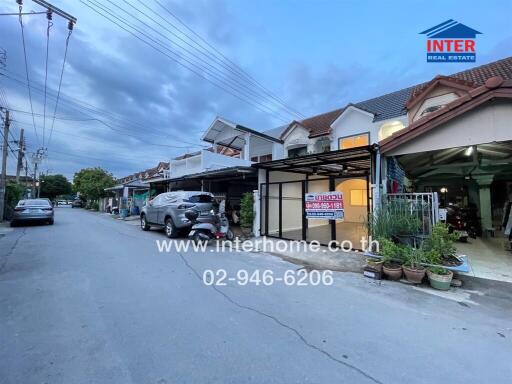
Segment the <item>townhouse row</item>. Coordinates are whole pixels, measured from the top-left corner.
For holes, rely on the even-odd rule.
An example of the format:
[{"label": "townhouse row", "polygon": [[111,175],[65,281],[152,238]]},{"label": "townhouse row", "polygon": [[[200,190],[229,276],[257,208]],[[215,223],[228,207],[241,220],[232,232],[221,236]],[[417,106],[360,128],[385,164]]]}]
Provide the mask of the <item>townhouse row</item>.
[{"label": "townhouse row", "polygon": [[[501,60],[450,75],[439,75],[423,83],[360,102],[352,103],[332,111],[264,131],[259,131],[221,117],[215,119],[201,138],[210,148],[175,158],[156,167],[120,180],[120,185],[113,188],[119,195],[142,201],[150,195],[173,190],[204,190],[226,199],[230,208],[236,212],[244,193],[254,191],[256,218],[253,233],[287,239],[316,240],[326,244],[332,239],[357,241],[367,231],[363,224],[385,198],[396,193],[414,193],[418,196],[436,197],[439,201],[428,201],[435,209],[453,205],[475,211],[481,223],[482,232],[498,227],[512,201],[512,56]],[[341,191],[344,208],[343,218],[309,219],[306,213],[306,195]]]}]

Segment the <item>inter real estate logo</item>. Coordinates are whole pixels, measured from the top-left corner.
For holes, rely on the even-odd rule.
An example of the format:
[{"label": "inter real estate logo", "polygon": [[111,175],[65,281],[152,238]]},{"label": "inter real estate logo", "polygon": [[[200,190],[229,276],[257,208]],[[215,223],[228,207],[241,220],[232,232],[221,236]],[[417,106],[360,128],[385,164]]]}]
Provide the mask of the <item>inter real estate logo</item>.
[{"label": "inter real estate logo", "polygon": [[427,35],[427,62],[476,62],[476,35],[482,33],[451,19],[419,33]]}]

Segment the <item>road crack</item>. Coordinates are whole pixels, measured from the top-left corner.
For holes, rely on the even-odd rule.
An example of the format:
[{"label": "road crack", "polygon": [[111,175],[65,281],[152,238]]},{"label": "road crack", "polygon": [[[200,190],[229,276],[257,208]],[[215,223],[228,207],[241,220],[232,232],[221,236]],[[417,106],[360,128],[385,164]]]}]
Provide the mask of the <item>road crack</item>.
[{"label": "road crack", "polygon": [[[382,382],[368,373],[354,365],[340,359],[336,357],[329,352],[311,343],[295,328],[285,323],[272,315],[255,308],[239,303],[224,292],[214,285],[211,285],[212,290],[213,289],[225,299],[232,304],[241,309],[253,312],[261,316],[268,318],[280,326],[291,332],[297,336],[301,342],[309,348],[321,353],[329,359],[354,371],[371,381],[378,384],[383,384]],[[180,252],[177,252],[185,265],[200,281],[202,281],[202,277]]]},{"label": "road crack", "polygon": [[0,266],[0,272],[2,272],[7,263],[8,259],[12,254],[17,246],[19,241],[26,233],[26,229],[23,229],[22,233],[18,236],[13,244],[7,253],[6,253]]}]

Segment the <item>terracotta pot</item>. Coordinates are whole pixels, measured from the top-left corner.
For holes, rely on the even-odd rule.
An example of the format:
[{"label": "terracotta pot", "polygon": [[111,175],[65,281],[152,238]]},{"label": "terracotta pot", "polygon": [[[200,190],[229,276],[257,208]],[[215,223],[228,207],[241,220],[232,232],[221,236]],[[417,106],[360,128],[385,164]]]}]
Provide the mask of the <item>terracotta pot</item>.
[{"label": "terracotta pot", "polygon": [[399,280],[402,276],[402,268],[400,265],[392,264],[383,264],[382,268],[385,275],[391,280]]},{"label": "terracotta pot", "polygon": [[382,272],[382,269],[383,261],[373,258],[367,258],[366,261],[367,266],[368,266],[378,271],[378,272]]},{"label": "terracotta pot", "polygon": [[426,273],[426,269],[423,267],[416,268],[412,268],[407,266],[402,266],[403,270],[406,277],[408,281],[413,283],[420,284],[422,281]]},{"label": "terracotta pot", "polygon": [[449,273],[445,275],[439,275],[434,273],[429,270],[427,270],[427,275],[429,279],[430,285],[434,288],[440,290],[449,290],[451,285],[451,282],[453,277],[453,273],[449,269],[448,271]]}]

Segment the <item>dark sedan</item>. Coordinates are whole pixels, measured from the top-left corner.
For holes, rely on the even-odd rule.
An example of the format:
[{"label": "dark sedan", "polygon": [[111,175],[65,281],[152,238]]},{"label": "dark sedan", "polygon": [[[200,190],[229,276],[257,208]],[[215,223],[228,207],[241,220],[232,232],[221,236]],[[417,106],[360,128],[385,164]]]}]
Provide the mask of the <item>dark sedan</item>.
[{"label": "dark sedan", "polygon": [[11,222],[11,226],[15,226],[22,222],[29,222],[36,221],[45,222],[51,225],[54,223],[54,211],[50,200],[43,198],[38,199],[25,199],[19,201],[15,208]]}]

